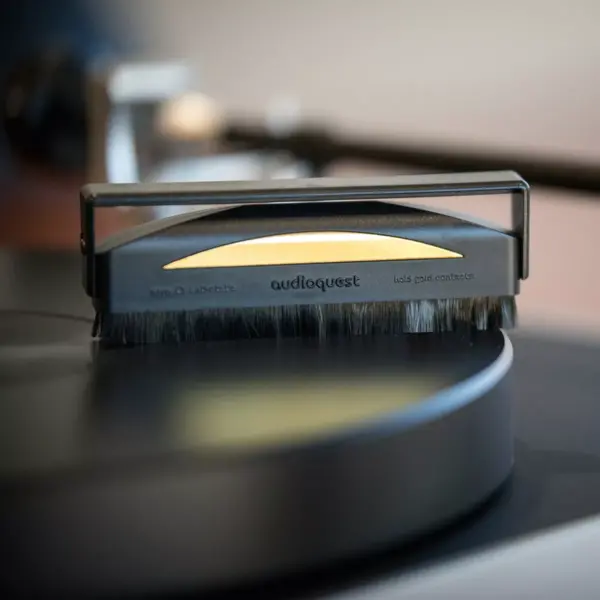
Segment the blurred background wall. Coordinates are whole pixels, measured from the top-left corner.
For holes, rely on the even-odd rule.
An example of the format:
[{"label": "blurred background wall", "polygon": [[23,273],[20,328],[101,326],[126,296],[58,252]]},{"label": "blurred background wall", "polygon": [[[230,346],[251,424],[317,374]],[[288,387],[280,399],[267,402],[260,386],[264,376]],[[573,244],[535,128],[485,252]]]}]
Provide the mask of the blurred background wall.
[{"label": "blurred background wall", "polygon": [[229,108],[244,111],[262,110],[275,95],[296,96],[305,111],[319,114],[349,130],[391,136],[427,137],[435,141],[484,142],[496,146],[600,158],[600,74],[600,2],[594,0],[369,0],[112,0],[95,5],[113,18],[114,25],[125,38],[134,34],[143,41],[145,54],[152,57],[186,58],[197,64],[199,84]]}]

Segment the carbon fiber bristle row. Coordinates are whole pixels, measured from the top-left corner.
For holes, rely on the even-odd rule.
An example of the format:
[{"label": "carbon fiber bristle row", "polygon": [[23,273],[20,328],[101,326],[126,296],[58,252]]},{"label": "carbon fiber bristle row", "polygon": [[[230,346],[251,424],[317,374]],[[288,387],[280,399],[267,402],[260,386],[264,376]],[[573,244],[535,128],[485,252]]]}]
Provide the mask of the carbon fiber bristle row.
[{"label": "carbon fiber bristle row", "polygon": [[262,338],[316,337],[323,339],[331,337],[449,332],[470,329],[483,330],[503,328],[510,329],[516,326],[517,315],[515,298],[511,296],[457,299],[345,304],[284,306],[242,309],[216,309],[187,312],[153,312],[113,314],[97,312],[93,335],[110,344],[129,345]]}]

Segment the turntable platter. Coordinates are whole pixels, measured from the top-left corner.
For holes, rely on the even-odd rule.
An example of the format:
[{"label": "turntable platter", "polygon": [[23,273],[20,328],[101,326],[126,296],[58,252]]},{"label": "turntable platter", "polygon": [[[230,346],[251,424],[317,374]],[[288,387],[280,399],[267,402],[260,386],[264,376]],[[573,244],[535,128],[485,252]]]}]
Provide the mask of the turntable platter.
[{"label": "turntable platter", "polygon": [[[0,516],[0,533],[17,541],[9,573],[29,572],[30,592],[51,590],[54,594],[81,596],[93,591],[110,594],[123,588],[157,590],[186,585],[201,589],[248,582],[311,568],[367,552],[382,545],[408,541],[469,512],[490,496],[507,477],[513,464],[508,386],[513,347],[502,333],[475,336],[418,336],[409,342],[396,338],[360,339],[322,345],[310,340],[228,342],[172,347],[102,349],[89,340],[89,320],[56,315],[5,313],[1,315],[0,380],[0,489],[6,509]],[[178,558],[163,569],[165,555]],[[118,538],[119,552],[107,552]]]}]

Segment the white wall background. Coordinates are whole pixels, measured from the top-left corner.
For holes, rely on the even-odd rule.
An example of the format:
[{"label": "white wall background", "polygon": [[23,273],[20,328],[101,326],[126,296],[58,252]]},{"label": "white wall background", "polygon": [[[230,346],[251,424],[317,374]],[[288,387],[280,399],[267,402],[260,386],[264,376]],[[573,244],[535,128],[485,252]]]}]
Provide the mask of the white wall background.
[{"label": "white wall background", "polygon": [[491,142],[499,146],[600,157],[600,75],[600,1],[591,0],[337,0],[112,0],[103,5],[124,33],[143,32],[149,56],[190,59],[198,66],[201,85],[231,109],[261,110],[275,94],[293,94],[300,99],[305,110],[325,116],[352,130],[447,140]]}]

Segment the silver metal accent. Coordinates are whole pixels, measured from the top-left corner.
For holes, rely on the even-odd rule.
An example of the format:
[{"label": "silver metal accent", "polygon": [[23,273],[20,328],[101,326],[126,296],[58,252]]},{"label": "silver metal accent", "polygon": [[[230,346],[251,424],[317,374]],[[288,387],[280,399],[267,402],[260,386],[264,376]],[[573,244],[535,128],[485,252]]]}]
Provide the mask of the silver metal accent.
[{"label": "silver metal accent", "polygon": [[113,183],[135,183],[144,179],[148,167],[140,157],[139,149],[151,131],[137,123],[140,110],[150,114],[164,101],[189,91],[192,85],[192,71],[187,65],[180,63],[157,62],[139,63],[123,63],[96,65],[89,74],[88,89],[88,125],[90,129],[90,162],[88,166],[88,181],[107,181]]}]

